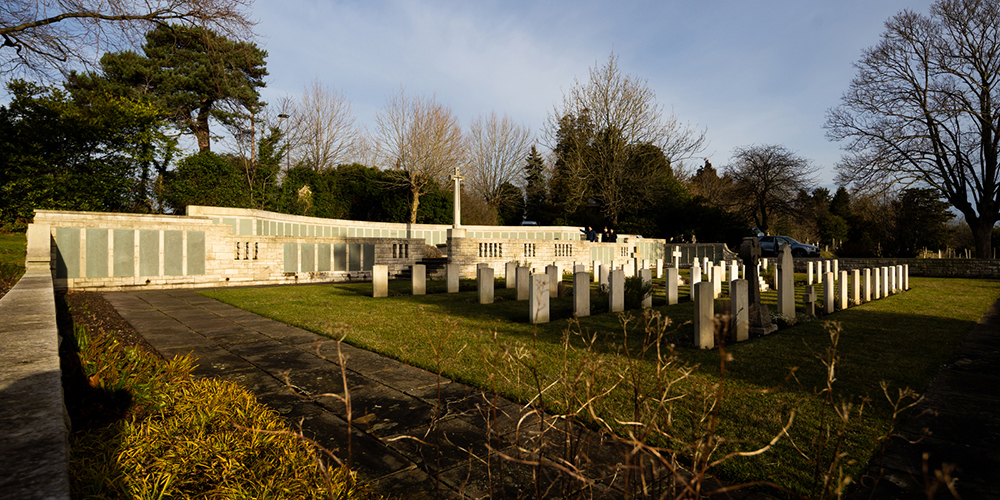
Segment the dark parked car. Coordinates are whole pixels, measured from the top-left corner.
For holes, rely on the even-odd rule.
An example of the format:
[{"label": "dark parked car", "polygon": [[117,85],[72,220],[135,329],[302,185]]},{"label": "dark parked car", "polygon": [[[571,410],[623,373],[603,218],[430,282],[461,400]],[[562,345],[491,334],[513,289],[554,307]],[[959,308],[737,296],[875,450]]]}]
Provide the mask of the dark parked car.
[{"label": "dark parked car", "polygon": [[820,249],[816,246],[801,243],[790,237],[784,236],[765,236],[758,236],[762,252],[762,256],[778,256],[779,245],[790,245],[792,257],[820,257]]}]

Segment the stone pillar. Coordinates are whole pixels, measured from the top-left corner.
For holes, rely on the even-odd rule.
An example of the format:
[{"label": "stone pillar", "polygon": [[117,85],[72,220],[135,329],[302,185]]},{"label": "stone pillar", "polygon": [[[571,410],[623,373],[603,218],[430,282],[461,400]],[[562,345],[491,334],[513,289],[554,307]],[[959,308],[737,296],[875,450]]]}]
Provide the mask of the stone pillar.
[{"label": "stone pillar", "polygon": [[678,291],[679,269],[671,267],[666,269],[665,280],[665,291],[667,303],[669,305],[673,305],[678,303]]},{"label": "stone pillar", "polygon": [[854,269],[851,273],[852,292],[851,296],[851,300],[853,303],[853,305],[860,305],[861,301],[860,290],[861,290],[860,283],[860,270]]},{"label": "stone pillar", "polygon": [[520,301],[523,300],[528,300],[530,295],[529,288],[530,290],[530,268],[526,267],[518,267],[516,270],[516,278],[515,282],[516,286],[516,300]]},{"label": "stone pillar", "polygon": [[718,298],[721,294],[722,290],[723,270],[723,266],[713,266],[713,270],[711,278],[712,287],[713,291],[713,299]]},{"label": "stone pillar", "polygon": [[656,260],[656,278],[658,279],[663,278],[664,260],[665,259],[659,258],[657,259]]},{"label": "stone pillar", "polygon": [[549,289],[550,297],[558,297],[558,284],[560,281],[559,268],[554,265],[550,265],[545,267],[545,273],[549,278]]},{"label": "stone pillar", "polygon": [[838,285],[839,291],[838,297],[839,301],[839,308],[843,310],[848,308],[848,275],[847,271],[840,271],[840,277]]},{"label": "stone pillar", "polygon": [[806,285],[812,285],[814,281],[814,263],[811,261],[807,263],[807,278]]},{"label": "stone pillar", "polygon": [[620,312],[624,311],[624,270],[620,269],[617,269],[610,272],[609,277],[609,312]]},{"label": "stone pillar", "polygon": [[791,253],[791,249],[788,245],[784,245],[781,249],[777,266],[776,275],[777,273],[778,313],[786,318],[795,318],[795,298],[794,275],[793,259]]},{"label": "stone pillar", "polygon": [[835,298],[834,277],[832,271],[824,274],[823,284],[824,290],[824,312],[827,314],[832,314],[835,310]]},{"label": "stone pillar", "polygon": [[691,300],[694,300],[695,292],[695,284],[701,282],[701,269],[696,259],[695,263],[691,269],[690,280],[690,294]]},{"label": "stone pillar", "polygon": [[814,285],[806,285],[803,298],[805,305],[805,313],[810,316],[815,316],[815,305],[817,298],[817,296]]},{"label": "stone pillar", "polygon": [[530,278],[529,303],[529,322],[533,324],[546,323],[550,321],[549,309],[550,301],[549,284],[549,276],[546,274],[532,274]]},{"label": "stone pillar", "polygon": [[574,316],[579,317],[590,316],[590,274],[585,272],[579,272],[574,274],[573,288],[574,300]]},{"label": "stone pillar", "polygon": [[516,276],[517,262],[507,262],[505,265],[505,289],[511,289],[516,287]]},{"label": "stone pillar", "polygon": [[694,343],[696,347],[704,349],[710,349],[715,347],[714,340],[714,300],[712,296],[712,284],[709,282],[701,282],[692,286],[695,291],[693,295],[694,307]]},{"label": "stone pillar", "polygon": [[[647,285],[651,285],[652,277],[652,270],[647,268],[643,268],[640,272],[641,279],[644,287]],[[641,306],[643,308],[652,308],[652,291],[650,288],[650,293],[643,298]]]},{"label": "stone pillar", "polygon": [[388,266],[383,264],[375,264],[372,268],[373,297],[388,297]]},{"label": "stone pillar", "polygon": [[484,267],[486,266],[477,268],[477,279],[479,303],[482,304],[492,304],[494,301],[494,270],[490,267]]},{"label": "stone pillar", "polygon": [[412,295],[426,295],[426,266],[422,264],[414,264],[411,269],[412,289]]},{"label": "stone pillar", "polygon": [[866,303],[872,301],[872,293],[871,268],[864,268],[863,273],[862,302]]},{"label": "stone pillar", "polygon": [[731,334],[732,340],[739,342],[748,340],[749,336],[749,315],[748,282],[744,279],[737,279],[730,282],[731,309],[730,314],[732,319]]},{"label": "stone pillar", "polygon": [[456,263],[450,263],[445,266],[446,271],[447,293],[457,293],[459,290],[460,266]]}]

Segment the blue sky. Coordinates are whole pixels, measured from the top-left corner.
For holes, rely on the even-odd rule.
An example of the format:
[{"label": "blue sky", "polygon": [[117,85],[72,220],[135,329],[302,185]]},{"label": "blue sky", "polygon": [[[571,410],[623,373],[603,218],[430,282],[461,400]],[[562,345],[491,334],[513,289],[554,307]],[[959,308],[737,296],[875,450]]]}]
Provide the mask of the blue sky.
[{"label": "blue sky", "polygon": [[627,2],[615,5],[607,1],[353,1],[257,0],[254,10],[260,46],[268,51],[269,80],[263,98],[272,102],[283,96],[298,97],[305,86],[316,79],[337,89],[350,100],[359,124],[373,126],[375,114],[401,86],[409,94],[426,94],[451,107],[463,124],[492,111],[509,115],[541,136],[547,117],[576,80],[585,80],[591,67],[605,63],[613,50],[623,71],[647,80],[662,107],[693,127],[705,130],[709,145],[703,154],[719,169],[728,163],[734,147],[756,144],[782,144],[820,166],[819,185],[832,185],[841,145],[827,141],[823,127],[826,111],[837,104],[855,72],[852,65],[866,48],[876,44],[888,18],[906,8],[927,14],[931,0],[743,1],[693,1]]}]

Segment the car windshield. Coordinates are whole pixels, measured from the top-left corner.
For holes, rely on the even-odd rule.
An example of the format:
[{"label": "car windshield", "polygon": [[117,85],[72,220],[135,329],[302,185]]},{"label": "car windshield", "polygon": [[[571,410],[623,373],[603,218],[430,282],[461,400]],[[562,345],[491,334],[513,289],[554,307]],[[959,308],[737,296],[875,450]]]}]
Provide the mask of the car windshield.
[{"label": "car windshield", "polygon": [[780,238],[789,244],[800,244],[800,243],[792,238],[785,236],[781,236]]}]

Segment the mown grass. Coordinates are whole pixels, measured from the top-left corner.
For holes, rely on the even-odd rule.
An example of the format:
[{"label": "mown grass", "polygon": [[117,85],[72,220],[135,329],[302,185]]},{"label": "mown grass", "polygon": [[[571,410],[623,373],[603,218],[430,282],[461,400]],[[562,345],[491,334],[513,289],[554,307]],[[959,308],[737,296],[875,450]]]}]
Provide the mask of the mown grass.
[{"label": "mown grass", "polygon": [[[715,432],[721,439],[716,456],[732,451],[756,449],[768,443],[795,414],[789,435],[764,454],[725,461],[714,471],[731,483],[767,480],[801,494],[819,495],[824,472],[832,460],[842,473],[855,476],[892,428],[892,407],[883,393],[882,380],[890,386],[890,395],[907,386],[922,392],[943,362],[1000,292],[999,281],[911,278],[912,290],[822,318],[839,322],[842,330],[835,354],[833,394],[826,392],[829,371],[822,361],[832,340],[825,322],[816,318],[767,336],[726,347],[727,361],[718,352],[692,348],[691,302],[665,306],[660,287],[653,308],[674,323],[663,344],[673,343],[676,362],[669,365],[677,382],[666,414],[671,435],[654,438],[676,450],[702,439],[706,432],[706,414],[719,417]],[[566,381],[583,366],[604,365],[601,377],[593,377],[619,386],[593,404],[597,417],[609,422],[629,422],[650,399],[641,392],[657,389],[641,377],[652,377],[657,365],[655,350],[639,351],[645,328],[636,318],[625,329],[620,315],[602,314],[571,321],[572,297],[552,298],[551,324],[528,325],[527,303],[514,301],[513,290],[498,288],[495,304],[478,305],[476,292],[443,293],[443,283],[431,282],[428,296],[409,296],[409,282],[390,282],[390,298],[372,299],[370,283],[211,290],[202,293],[247,310],[319,333],[346,332],[346,342],[434,371],[443,371],[446,376],[523,401],[532,400],[550,381]],[[542,400],[555,412],[573,411],[571,398],[553,397],[566,387],[551,390]],[[631,364],[641,375],[633,385],[607,374],[624,371]],[[840,432],[835,408],[844,403],[851,404],[850,417]],[[838,437],[843,439],[843,460],[833,456]],[[764,294],[764,303],[776,304],[774,291]],[[721,406],[713,402],[719,389],[726,395]],[[628,426],[613,423],[609,425],[624,434]],[[592,304],[598,312],[607,306]],[[471,291],[471,281],[462,286]]]},{"label": "mown grass", "polygon": [[25,269],[26,243],[26,237],[24,233],[14,233],[12,234],[0,233],[0,297],[24,274]]}]

